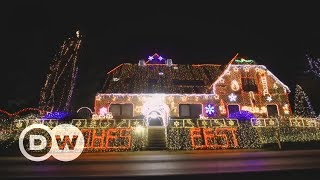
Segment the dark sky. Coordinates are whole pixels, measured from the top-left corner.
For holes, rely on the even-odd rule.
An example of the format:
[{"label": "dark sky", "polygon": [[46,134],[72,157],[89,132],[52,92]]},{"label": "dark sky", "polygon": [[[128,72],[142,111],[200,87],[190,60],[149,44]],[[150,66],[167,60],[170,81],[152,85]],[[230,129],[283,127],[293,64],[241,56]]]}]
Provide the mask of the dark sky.
[{"label": "dark sky", "polygon": [[265,65],[293,91],[297,83],[301,84],[309,96],[313,105],[318,113],[320,109],[320,101],[317,94],[320,87],[320,80],[313,75],[304,73],[307,69],[306,52],[310,52],[314,55],[320,57],[320,29],[319,12],[315,4],[286,4],[257,2],[253,3],[234,3],[217,4],[213,0],[210,5],[197,1],[188,3],[183,1],[176,3],[161,1],[149,1],[145,3],[137,1],[115,1],[95,2],[89,1],[82,3],[78,1],[14,1],[1,4],[0,14],[1,26],[1,61],[0,72],[2,79],[1,83],[0,108],[13,111],[23,107],[37,107],[40,89],[43,85],[50,63],[63,40],[78,29],[84,36],[79,59],[79,77],[76,88],[76,102],[75,107],[86,106],[92,107],[94,94],[101,88],[105,73],[122,62],[136,63],[141,59],[156,52],[167,58],[172,58],[174,63],[226,63],[237,53]]}]

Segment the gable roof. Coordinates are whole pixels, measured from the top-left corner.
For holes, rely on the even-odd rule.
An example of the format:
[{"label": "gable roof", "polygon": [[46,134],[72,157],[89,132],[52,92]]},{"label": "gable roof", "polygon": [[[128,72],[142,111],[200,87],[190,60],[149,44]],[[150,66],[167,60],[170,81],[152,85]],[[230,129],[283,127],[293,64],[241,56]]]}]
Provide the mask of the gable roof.
[{"label": "gable roof", "polygon": [[118,66],[109,72],[108,71],[107,77],[102,89],[102,93],[172,93],[170,94],[179,93],[184,93],[188,94],[195,93],[210,93],[210,87],[217,78],[222,72],[222,65],[208,64],[190,65],[184,64],[173,64],[169,66],[165,64],[147,64],[140,66],[137,64],[132,64],[126,63]]}]

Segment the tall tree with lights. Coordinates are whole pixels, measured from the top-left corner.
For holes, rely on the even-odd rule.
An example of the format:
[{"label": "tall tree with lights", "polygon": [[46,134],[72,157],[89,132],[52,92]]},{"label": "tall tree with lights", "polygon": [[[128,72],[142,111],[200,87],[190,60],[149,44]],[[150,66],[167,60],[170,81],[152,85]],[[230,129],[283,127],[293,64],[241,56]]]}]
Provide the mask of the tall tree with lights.
[{"label": "tall tree with lights", "polygon": [[308,61],[309,68],[308,72],[311,72],[316,76],[320,78],[320,58],[312,57],[311,55],[307,54],[306,57]]},{"label": "tall tree with lights", "polygon": [[312,106],[310,102],[308,97],[300,85],[296,85],[295,94],[294,105],[295,103],[295,113],[297,116],[308,117],[314,117],[316,116]]},{"label": "tall tree with lights", "polygon": [[81,42],[81,36],[78,30],[75,36],[71,37],[64,41],[60,48],[60,51],[55,55],[48,72],[45,83],[41,90],[40,95],[40,99],[39,103],[40,109],[51,112],[54,111],[71,111],[71,101],[75,84],[78,69],[77,64],[78,55]]}]

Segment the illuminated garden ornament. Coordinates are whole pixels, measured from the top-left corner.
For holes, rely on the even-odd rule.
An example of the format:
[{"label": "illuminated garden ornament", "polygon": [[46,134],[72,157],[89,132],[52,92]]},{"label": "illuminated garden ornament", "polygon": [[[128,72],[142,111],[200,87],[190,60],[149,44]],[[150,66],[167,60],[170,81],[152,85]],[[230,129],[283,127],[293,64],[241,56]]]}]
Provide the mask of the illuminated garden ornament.
[{"label": "illuminated garden ornament", "polygon": [[99,114],[100,115],[105,115],[109,112],[108,111],[106,107],[102,107],[101,109],[100,107]]}]

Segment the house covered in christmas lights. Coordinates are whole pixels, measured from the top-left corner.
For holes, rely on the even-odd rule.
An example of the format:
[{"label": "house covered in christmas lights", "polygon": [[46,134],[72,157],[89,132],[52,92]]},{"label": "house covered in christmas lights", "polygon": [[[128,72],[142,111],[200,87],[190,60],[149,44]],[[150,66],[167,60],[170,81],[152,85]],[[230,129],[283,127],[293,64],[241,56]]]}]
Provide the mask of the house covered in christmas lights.
[{"label": "house covered in christmas lights", "polygon": [[237,55],[225,65],[209,64],[174,64],[171,59],[166,59],[155,53],[146,60],[141,60],[135,64],[125,63],[121,64],[108,72],[102,91],[97,94],[95,98],[95,102],[93,119],[112,115],[114,119],[144,119],[146,126],[161,126],[165,127],[170,123],[170,119],[177,119],[181,118],[196,119],[235,118],[234,116],[244,113],[249,113],[256,117],[263,117],[261,118],[284,116],[291,116],[291,110],[288,97],[289,88],[283,83],[271,72],[263,65],[259,65],[252,60],[245,59],[241,58]]}]

